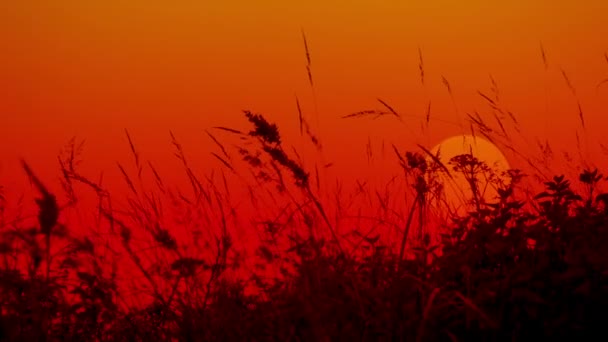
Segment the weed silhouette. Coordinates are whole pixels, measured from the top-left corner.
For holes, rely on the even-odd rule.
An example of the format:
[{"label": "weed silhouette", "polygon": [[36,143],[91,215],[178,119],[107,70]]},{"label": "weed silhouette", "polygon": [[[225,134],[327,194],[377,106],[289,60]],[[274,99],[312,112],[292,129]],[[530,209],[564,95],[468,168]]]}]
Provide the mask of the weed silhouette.
[{"label": "weed silhouette", "polygon": [[[211,178],[201,179],[190,167],[183,148],[173,133],[170,137],[193,190],[191,198],[167,184],[151,163],[143,162],[130,135],[126,132],[135,167],[134,176],[125,165],[117,165],[129,189],[128,202],[118,209],[105,186],[78,173],[78,156],[81,146],[72,141],[59,159],[67,206],[62,206],[26,162],[22,165],[39,194],[37,223],[30,226],[5,219],[4,207],[9,198],[0,191],[2,226],[0,233],[0,334],[3,340],[51,341],[242,341],[408,340],[425,341],[503,341],[556,340],[605,336],[608,299],[608,193],[601,191],[606,179],[597,169],[584,169],[576,180],[559,175],[543,182],[543,191],[522,201],[518,185],[526,176],[519,170],[509,170],[496,179],[498,198],[485,201],[477,186],[478,177],[493,170],[470,154],[459,155],[445,164],[423,147],[421,152],[401,152],[393,145],[396,159],[415,198],[395,228],[398,233],[396,241],[386,241],[383,230],[355,228],[349,233],[340,232],[326,204],[311,187],[308,170],[284,148],[277,124],[270,123],[263,115],[244,112],[252,128],[249,132],[225,127],[215,129],[240,137],[236,150],[257,183],[250,199],[255,203],[256,194],[273,188],[272,196],[288,200],[275,202],[277,215],[262,222],[255,254],[247,256],[236,247],[230,224],[235,224],[227,185],[222,192]],[[471,210],[460,216],[453,214],[437,228],[428,217],[432,204],[442,202],[440,175],[463,174],[472,190]],[[84,185],[98,197],[98,226],[82,235],[62,222],[62,213],[77,202],[76,183]],[[221,151],[214,155],[227,169],[245,179],[230,148],[221,139],[207,132]],[[180,220],[170,221],[162,213],[173,209]],[[383,214],[389,212],[387,200],[378,193]],[[372,111],[355,113],[349,118],[380,114]],[[188,228],[186,239],[177,233],[180,224]],[[206,226],[188,227],[195,216]],[[380,216],[371,221],[388,226],[386,217]],[[355,197],[369,192],[361,182]],[[146,187],[146,173],[152,178],[154,187]],[[470,116],[481,127],[487,127],[478,117]],[[399,114],[383,102],[395,118]]]}]

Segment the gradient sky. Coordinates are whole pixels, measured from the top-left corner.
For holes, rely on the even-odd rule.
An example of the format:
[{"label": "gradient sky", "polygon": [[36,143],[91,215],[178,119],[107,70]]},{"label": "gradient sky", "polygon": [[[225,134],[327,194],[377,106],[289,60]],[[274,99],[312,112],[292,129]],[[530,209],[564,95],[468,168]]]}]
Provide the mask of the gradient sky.
[{"label": "gradient sky", "polygon": [[[535,138],[547,139],[558,149],[576,146],[576,131],[598,156],[598,143],[608,122],[608,85],[596,90],[597,83],[608,77],[608,42],[608,2],[601,0],[575,1],[513,1],[498,3],[483,1],[182,1],[176,2],[128,1],[3,1],[0,6],[0,181],[16,192],[27,183],[17,164],[19,156],[25,158],[48,179],[58,176],[55,155],[73,135],[86,140],[84,159],[87,171],[96,176],[101,169],[117,176],[116,161],[129,162],[128,148],[123,129],[128,129],[145,158],[155,161],[168,178],[178,165],[173,158],[168,130],[175,132],[197,168],[221,167],[209,154],[215,148],[203,131],[217,125],[247,129],[241,109],[260,112],[278,123],[289,142],[300,147],[295,95],[299,97],[306,118],[315,124],[315,98],[308,84],[302,34],[304,29],[311,54],[319,125],[314,127],[325,147],[325,161],[334,161],[337,174],[366,173],[365,147],[369,136],[376,147],[384,140],[405,149],[420,143],[430,146],[459,132],[466,112],[489,113],[489,108],[476,90],[490,94],[490,74],[498,83],[502,103],[520,119],[522,133],[533,147]],[[406,117],[406,125],[396,125],[394,120],[363,121],[339,119],[344,115],[364,109],[383,109],[376,99],[383,99],[401,113],[418,117]],[[420,129],[429,100],[432,104],[430,131]],[[418,48],[424,60],[425,85],[420,84]],[[585,115],[586,133],[580,124],[576,97],[580,102]],[[564,70],[576,91],[575,96],[569,89],[560,70]],[[455,104],[441,81],[447,78],[453,91]],[[540,54],[543,45],[549,66],[546,71]]]}]

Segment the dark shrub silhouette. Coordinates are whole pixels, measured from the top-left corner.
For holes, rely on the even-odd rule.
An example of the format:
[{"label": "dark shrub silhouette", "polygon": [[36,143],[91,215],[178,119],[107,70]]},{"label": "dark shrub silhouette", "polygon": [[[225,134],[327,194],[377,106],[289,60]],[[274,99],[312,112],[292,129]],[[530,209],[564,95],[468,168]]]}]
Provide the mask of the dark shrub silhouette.
[{"label": "dark shrub silhouette", "polygon": [[[471,212],[446,222],[442,230],[430,231],[419,218],[419,234],[408,234],[416,216],[441,190],[436,173],[478,170],[467,175],[475,195],[474,176],[488,168],[470,155],[461,155],[445,166],[411,151],[404,155],[394,149],[407,177],[414,177],[415,204],[405,213],[399,241],[393,244],[356,229],[357,242],[336,231],[324,205],[310,186],[309,172],[283,148],[278,128],[259,114],[245,113],[254,128],[248,135],[230,128],[219,128],[240,136],[245,143],[236,149],[260,181],[277,185],[278,193],[293,198],[293,214],[284,221],[267,221],[256,254],[244,258],[259,261],[260,273],[254,269],[246,276],[236,276],[243,267],[242,253],[236,249],[227,226],[231,213],[228,198],[211,182],[201,181],[187,165],[182,147],[172,138],[193,188],[194,200],[170,190],[150,163],[148,170],[153,174],[157,190],[172,202],[219,214],[218,225],[194,254],[165,222],[153,193],[138,188],[144,167],[129,136],[138,172],[135,180],[119,165],[133,195],[126,208],[114,208],[107,189],[79,174],[72,153],[61,159],[64,189],[71,202],[76,202],[74,186],[77,182],[93,190],[99,199],[99,226],[107,226],[110,237],[102,237],[99,227],[81,237],[60,222],[63,208],[25,162],[23,166],[39,192],[37,223],[28,227],[4,221],[0,234],[0,335],[3,340],[44,341],[173,341],[322,341],[326,340],[515,341],[605,338],[606,306],[608,302],[608,194],[599,190],[606,178],[596,170],[585,170],[576,181],[581,191],[574,190],[570,180],[558,175],[544,184],[544,191],[527,200],[516,199],[516,186],[524,176],[515,169],[503,176],[496,201],[487,202],[474,195]],[[120,280],[121,268],[140,279],[136,286]],[[237,172],[227,150],[214,138],[223,149],[223,165]],[[142,237],[147,237],[154,250],[146,253],[138,243]],[[281,175],[285,169],[292,175],[294,187]],[[204,233],[192,231],[192,244]],[[263,272],[263,267],[273,268],[274,272]]]}]

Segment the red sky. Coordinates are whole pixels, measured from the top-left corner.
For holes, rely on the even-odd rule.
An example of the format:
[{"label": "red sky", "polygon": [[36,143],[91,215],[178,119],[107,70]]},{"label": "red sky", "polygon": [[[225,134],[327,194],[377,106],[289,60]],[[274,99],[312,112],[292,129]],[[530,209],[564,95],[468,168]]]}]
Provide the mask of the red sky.
[{"label": "red sky", "polygon": [[[405,150],[419,143],[429,146],[460,132],[460,126],[443,122],[465,122],[465,114],[476,110],[489,121],[493,120],[486,102],[476,92],[490,93],[490,75],[498,82],[502,104],[517,116],[524,136],[531,145],[519,145],[522,152],[534,154],[534,138],[548,139],[556,151],[560,148],[576,149],[576,131],[589,148],[593,160],[600,161],[599,147],[608,119],[608,84],[597,90],[596,85],[608,76],[608,27],[605,22],[608,11],[608,2],[602,0],[576,1],[513,1],[497,4],[481,1],[221,1],[183,1],[177,2],[131,1],[5,1],[0,4],[0,180],[15,195],[28,185],[17,160],[24,156],[47,180],[58,176],[56,153],[73,135],[85,140],[85,171],[94,176],[101,171],[118,178],[115,161],[130,162],[124,128],[128,129],[145,158],[153,160],[168,179],[182,177],[172,153],[168,130],[174,131],[197,169],[220,168],[220,164],[208,153],[216,148],[203,131],[215,125],[246,129],[242,109],[263,113],[278,124],[289,142],[301,147],[294,95],[299,97],[305,116],[314,123],[315,101],[307,80],[305,56],[301,30],[305,31],[311,55],[319,125],[314,127],[324,144],[324,160],[335,162],[334,176],[370,175],[364,150],[369,136],[377,149],[384,140]],[[376,99],[383,99],[401,113],[409,115],[402,126],[391,120],[344,120],[339,117],[364,109],[383,109]],[[420,129],[429,100],[432,104],[430,131]],[[419,69],[419,47],[424,60],[425,86],[421,84]],[[584,111],[586,130],[581,126],[576,98]],[[448,79],[454,95],[455,106],[441,79]],[[562,69],[576,90],[574,95],[568,88]],[[541,56],[541,43],[549,65],[546,71]],[[392,152],[385,163],[394,163]]]}]

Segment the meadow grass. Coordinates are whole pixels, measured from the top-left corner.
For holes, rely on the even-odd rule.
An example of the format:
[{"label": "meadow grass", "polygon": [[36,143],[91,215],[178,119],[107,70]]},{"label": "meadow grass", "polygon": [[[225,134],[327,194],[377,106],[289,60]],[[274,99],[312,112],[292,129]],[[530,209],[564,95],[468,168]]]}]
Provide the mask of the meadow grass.
[{"label": "meadow grass", "polygon": [[[431,209],[442,204],[439,174],[475,170],[470,178],[492,171],[471,155],[458,156],[445,165],[422,146],[421,152],[401,152],[393,145],[396,160],[402,169],[403,189],[413,200],[403,213],[391,208],[397,180],[392,179],[392,191],[374,191],[360,183],[352,197],[361,196],[377,215],[355,215],[343,202],[348,196],[337,194],[335,209],[322,202],[312,184],[310,174],[284,146],[278,128],[261,115],[244,112],[253,129],[244,131],[224,127],[216,129],[238,136],[237,157],[217,137],[209,133],[221,152],[214,155],[244,183],[250,171],[251,202],[266,207],[268,216],[259,222],[256,244],[235,246],[234,231],[237,222],[226,177],[200,179],[188,164],[183,148],[172,134],[172,142],[191,187],[191,196],[168,187],[151,164],[145,164],[127,132],[135,173],[133,177],[122,164],[117,165],[130,192],[124,205],[117,208],[108,189],[80,174],[76,162],[79,147],[73,141],[59,160],[67,206],[62,206],[25,161],[23,167],[39,193],[37,225],[4,224],[0,236],[2,309],[1,337],[10,340],[362,340],[507,340],[554,339],[603,332],[608,259],[604,252],[608,237],[608,195],[599,189],[606,178],[596,170],[585,170],[575,182],[583,186],[577,192],[566,177],[555,176],[543,184],[545,190],[524,201],[514,198],[523,175],[515,169],[493,180],[500,196],[493,202],[473,195],[468,213],[433,222]],[[75,183],[85,184],[97,197],[97,226],[83,235],[61,222],[61,213],[77,202]],[[349,231],[339,229],[341,220],[352,223],[355,218],[359,225]],[[169,210],[181,211],[191,216],[171,221]],[[146,187],[146,171],[154,184]],[[198,235],[189,223],[198,223]]]},{"label": "meadow grass", "polygon": [[[606,178],[599,170],[583,166],[575,178],[552,174],[538,160],[520,151],[511,141],[520,130],[516,116],[501,105],[496,83],[492,78],[492,94],[478,93],[491,108],[491,115],[466,114],[470,133],[484,138],[520,157],[529,167],[529,175],[517,169],[499,173],[467,153],[445,161],[421,144],[418,151],[402,151],[397,145],[390,145],[398,172],[382,186],[374,187],[362,179],[350,185],[337,180],[334,188],[322,187],[318,163],[308,167],[295,149],[288,148],[278,126],[259,113],[243,112],[250,129],[215,127],[205,131],[218,150],[209,153],[222,167],[204,175],[190,167],[186,151],[172,132],[171,142],[190,189],[172,187],[149,161],[144,160],[129,132],[124,132],[133,158],[132,165],[116,164],[128,191],[124,196],[112,193],[103,182],[79,173],[83,145],[72,139],[58,157],[63,194],[53,194],[25,160],[21,164],[39,195],[35,220],[6,217],[7,196],[0,190],[0,339],[31,341],[321,341],[337,340],[502,341],[557,340],[605,336],[608,272],[608,193],[602,191]],[[452,174],[463,173],[473,196],[463,199],[466,212],[451,212],[443,191]],[[383,110],[362,110],[342,118],[364,120],[386,116],[402,123],[405,116],[384,100],[377,99]],[[306,119],[296,95],[299,131],[319,153],[322,144]],[[87,227],[72,226],[63,219],[70,210],[89,210],[94,219]],[[481,179],[496,189],[497,198],[487,199],[477,185]],[[94,195],[97,203],[89,208],[79,206],[81,191]],[[307,74],[314,93],[310,52],[306,44]],[[425,83],[423,54],[419,49],[421,84]],[[429,101],[423,120],[427,125],[433,120]],[[565,71],[561,72],[573,96],[577,94]],[[456,105],[449,80],[442,79],[456,109]],[[539,145],[545,159],[550,152],[548,143]],[[584,115],[579,105],[579,119],[584,128]],[[252,210],[242,209],[243,197]],[[372,147],[365,152],[372,159]]]}]

